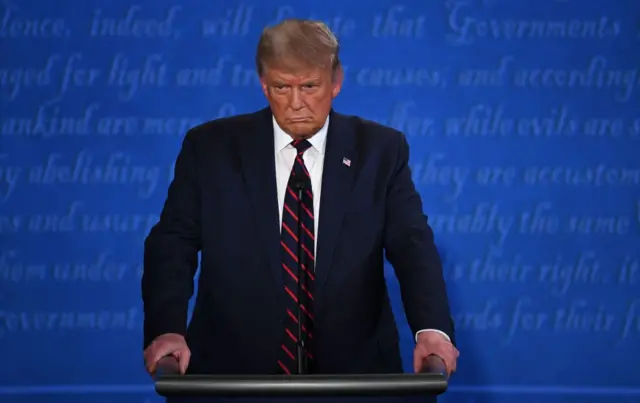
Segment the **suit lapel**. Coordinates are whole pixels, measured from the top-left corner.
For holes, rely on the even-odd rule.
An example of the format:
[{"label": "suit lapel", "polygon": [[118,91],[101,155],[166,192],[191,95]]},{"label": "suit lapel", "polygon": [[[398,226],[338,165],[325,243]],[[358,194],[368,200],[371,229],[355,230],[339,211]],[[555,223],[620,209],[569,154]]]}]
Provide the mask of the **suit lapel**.
[{"label": "suit lapel", "polygon": [[314,293],[319,297],[333,267],[332,260],[345,213],[350,201],[350,195],[356,175],[357,167],[356,138],[357,134],[355,124],[345,116],[331,111],[330,120],[325,154],[320,205],[316,269],[316,289]]},{"label": "suit lapel", "polygon": [[248,193],[253,210],[256,226],[255,230],[259,233],[259,238],[264,249],[268,264],[268,268],[279,290],[283,287],[280,251],[280,235],[274,148],[274,135],[270,108],[266,108],[256,113],[254,123],[248,128],[249,133],[239,133],[238,137],[240,146],[239,151],[242,164],[245,188]]}]

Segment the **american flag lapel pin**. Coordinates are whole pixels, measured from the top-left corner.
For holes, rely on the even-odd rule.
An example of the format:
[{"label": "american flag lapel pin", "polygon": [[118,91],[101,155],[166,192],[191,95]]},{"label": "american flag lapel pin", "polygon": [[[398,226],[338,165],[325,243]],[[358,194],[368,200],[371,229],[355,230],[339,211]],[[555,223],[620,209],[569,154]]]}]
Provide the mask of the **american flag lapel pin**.
[{"label": "american flag lapel pin", "polygon": [[344,156],[342,162],[345,166],[350,167],[351,163],[351,160],[345,157]]}]

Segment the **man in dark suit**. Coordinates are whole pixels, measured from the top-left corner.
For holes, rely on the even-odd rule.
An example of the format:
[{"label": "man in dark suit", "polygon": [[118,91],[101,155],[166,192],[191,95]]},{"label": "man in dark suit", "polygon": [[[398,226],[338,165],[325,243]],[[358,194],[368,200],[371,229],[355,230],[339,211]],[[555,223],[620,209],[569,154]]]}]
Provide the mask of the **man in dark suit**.
[{"label": "man in dark suit", "polygon": [[[429,353],[442,357],[450,374],[455,370],[458,353],[453,344],[454,332],[440,259],[408,166],[409,148],[403,133],[362,119],[333,112],[331,104],[340,91],[343,78],[336,38],[323,23],[290,19],[264,31],[257,49],[257,68],[269,107],[255,113],[215,120],[191,129],[184,139],[161,218],[146,239],[143,280],[145,363],[152,374],[159,359],[170,354],[178,359],[183,373],[258,374],[297,373],[298,365],[297,346],[304,340],[304,356],[309,373],[402,373],[397,330],[387,294],[383,263],[385,255],[397,274],[408,322],[417,339],[413,362],[416,371]],[[198,293],[192,320],[187,329],[187,309],[198,264],[198,251],[202,257]],[[303,322],[303,335],[296,334],[298,320]]]}]

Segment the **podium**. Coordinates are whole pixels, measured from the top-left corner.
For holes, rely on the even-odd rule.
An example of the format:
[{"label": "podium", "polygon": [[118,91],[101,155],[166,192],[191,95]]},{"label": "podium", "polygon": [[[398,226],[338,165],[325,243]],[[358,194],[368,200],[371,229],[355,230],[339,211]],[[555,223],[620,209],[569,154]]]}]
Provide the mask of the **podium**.
[{"label": "podium", "polygon": [[448,378],[444,363],[439,357],[429,356],[425,361],[422,372],[414,374],[325,375],[251,375],[247,376],[229,375],[180,375],[177,359],[165,356],[158,364],[155,379],[155,389],[158,394],[165,397],[351,397],[374,396],[400,396],[417,395],[434,396],[445,392],[448,386]]}]

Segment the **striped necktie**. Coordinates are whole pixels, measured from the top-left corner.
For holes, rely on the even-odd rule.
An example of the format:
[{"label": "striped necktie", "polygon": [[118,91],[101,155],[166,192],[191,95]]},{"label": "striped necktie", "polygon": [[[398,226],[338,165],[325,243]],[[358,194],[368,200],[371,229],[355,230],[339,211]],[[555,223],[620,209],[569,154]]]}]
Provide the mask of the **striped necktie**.
[{"label": "striped necktie", "polygon": [[[283,209],[281,235],[281,244],[282,264],[286,305],[284,328],[285,332],[279,355],[278,364],[280,371],[287,374],[298,374],[298,367],[297,346],[300,341],[305,348],[305,358],[308,369],[313,359],[312,347],[313,343],[313,292],[315,259],[314,254],[314,228],[313,195],[309,173],[304,165],[303,153],[312,146],[307,140],[297,140],[290,143],[296,148],[297,153],[287,186]],[[302,322],[302,335],[298,335],[298,318],[299,314]],[[302,198],[299,204],[300,194]],[[301,255],[301,261],[297,258]]]}]

